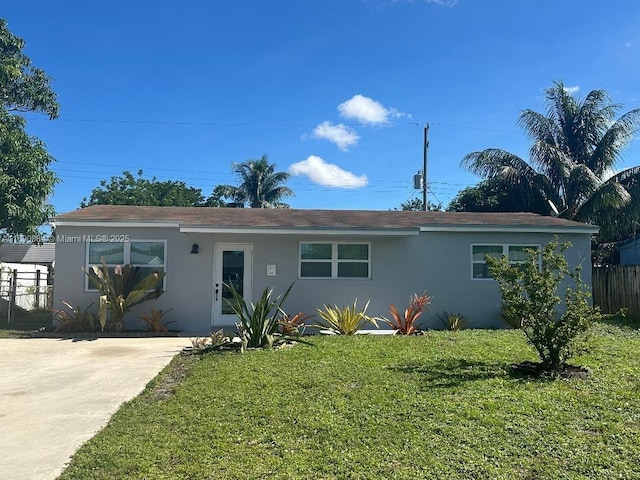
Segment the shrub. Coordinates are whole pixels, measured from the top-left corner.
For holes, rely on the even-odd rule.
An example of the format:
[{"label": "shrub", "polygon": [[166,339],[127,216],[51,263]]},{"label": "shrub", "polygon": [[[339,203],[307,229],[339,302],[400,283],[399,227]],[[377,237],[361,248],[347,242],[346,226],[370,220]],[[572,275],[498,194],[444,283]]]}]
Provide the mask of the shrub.
[{"label": "shrub", "polygon": [[55,334],[56,333],[90,332],[95,330],[95,317],[93,313],[89,311],[93,304],[89,305],[86,309],[82,309],[80,306],[74,307],[67,302],[60,300],[69,310],[55,310],[54,320],[60,323],[54,329]]},{"label": "shrub", "polygon": [[352,335],[369,323],[373,323],[377,328],[377,324],[375,319],[366,315],[366,310],[369,304],[369,300],[361,311],[357,309],[357,298],[352,306],[346,306],[342,308],[335,306],[331,307],[325,304],[323,309],[319,309],[318,313],[326,323],[315,325],[318,327],[327,329],[337,334]]},{"label": "shrub", "polygon": [[190,338],[192,346],[191,351],[197,353],[204,353],[213,350],[231,343],[231,339],[225,335],[222,329],[215,332],[211,332],[209,336],[205,337]]},{"label": "shrub", "polygon": [[228,302],[239,320],[236,326],[240,338],[242,342],[243,350],[247,348],[272,348],[275,344],[288,341],[288,337],[282,336],[278,333],[278,317],[285,316],[282,306],[286,300],[294,284],[292,283],[283,295],[273,298],[273,289],[264,288],[260,298],[255,304],[250,301],[246,301],[235,289],[232,284],[228,284],[234,300]]},{"label": "shrub", "polygon": [[[165,272],[154,272],[139,280],[138,277],[139,267],[133,267],[132,265],[116,266],[112,274],[104,261],[101,257],[102,266],[93,266],[91,272],[84,271],[88,278],[96,287],[100,293],[99,302],[99,318],[102,331],[106,328],[115,331],[121,331],[124,326],[124,318],[131,308],[148,300],[156,299],[163,294],[163,290],[158,285],[165,276]],[[109,318],[107,318],[107,308],[109,312]]]},{"label": "shrub", "polygon": [[285,336],[298,338],[303,335],[305,326],[305,321],[313,317],[313,314],[305,314],[304,312],[300,312],[294,315],[285,314],[278,320],[278,324],[281,334]]},{"label": "shrub", "polygon": [[[581,267],[577,266],[573,271],[569,271],[564,254],[571,244],[565,243],[559,245],[556,239],[544,247],[540,254],[533,250],[528,251],[528,258],[522,264],[510,265],[507,257],[493,258],[487,256],[487,262],[492,276],[498,283],[502,296],[503,305],[502,309],[503,317],[511,324],[519,327],[540,357],[542,371],[559,371],[576,352],[579,344],[593,320],[599,318],[599,312],[591,306],[588,300],[591,296],[588,286],[583,283],[580,276]],[[573,286],[567,286],[564,297],[564,309],[558,308],[562,300],[558,293],[559,284],[567,279]]]},{"label": "shrub", "polygon": [[465,328],[467,323],[467,320],[465,316],[459,313],[451,313],[444,311],[442,316],[438,315],[438,317],[446,328],[451,331],[459,331]]},{"label": "shrub", "polygon": [[411,296],[409,305],[402,316],[393,303],[388,308],[393,319],[381,318],[381,320],[397,333],[401,334],[410,335],[416,333],[418,325],[416,321],[425,310],[430,303],[432,297],[427,295],[425,291],[422,295],[415,294]]},{"label": "shrub", "polygon": [[172,310],[163,311],[162,309],[158,310],[151,308],[150,314],[141,314],[140,317],[146,325],[148,331],[156,333],[164,333],[169,332],[168,324],[169,325],[176,322],[174,321],[162,322],[164,316]]}]

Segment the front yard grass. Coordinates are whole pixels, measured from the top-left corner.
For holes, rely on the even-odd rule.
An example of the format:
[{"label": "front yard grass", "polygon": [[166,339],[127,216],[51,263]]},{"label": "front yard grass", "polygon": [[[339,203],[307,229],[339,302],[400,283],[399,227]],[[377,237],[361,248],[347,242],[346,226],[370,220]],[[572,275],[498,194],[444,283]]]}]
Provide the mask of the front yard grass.
[{"label": "front yard grass", "polygon": [[66,479],[283,478],[380,478],[489,479],[640,478],[640,332],[630,328],[598,324],[590,341],[591,353],[576,358],[573,363],[591,367],[591,378],[563,380],[517,378],[508,374],[509,363],[536,358],[519,331],[493,331],[431,332],[425,336],[312,337],[311,344],[277,351],[253,351],[243,354],[229,352],[196,357],[178,356],[140,396],[122,407],[104,430],[83,446],[60,478]]}]

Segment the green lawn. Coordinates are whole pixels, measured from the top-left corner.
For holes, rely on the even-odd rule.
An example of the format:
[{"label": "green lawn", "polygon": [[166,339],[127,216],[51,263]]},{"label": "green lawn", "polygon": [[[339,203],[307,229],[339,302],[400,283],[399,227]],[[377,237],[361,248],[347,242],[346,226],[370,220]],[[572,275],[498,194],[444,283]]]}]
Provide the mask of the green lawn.
[{"label": "green lawn", "polygon": [[593,368],[592,377],[586,380],[532,380],[509,376],[508,364],[535,357],[518,331],[489,331],[435,332],[415,337],[311,337],[312,346],[301,345],[285,350],[213,354],[201,357],[178,357],[140,396],[122,407],[105,429],[79,450],[61,478],[233,479],[256,478],[395,478],[482,479],[640,478],[640,333],[633,329],[599,324],[590,342],[592,353],[576,358],[575,362]]}]

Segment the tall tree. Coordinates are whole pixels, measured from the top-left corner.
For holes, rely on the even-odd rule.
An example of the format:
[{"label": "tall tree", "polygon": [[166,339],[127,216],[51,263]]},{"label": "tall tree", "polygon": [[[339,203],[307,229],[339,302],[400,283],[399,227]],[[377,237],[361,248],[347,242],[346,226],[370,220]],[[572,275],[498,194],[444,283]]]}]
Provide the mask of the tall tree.
[{"label": "tall tree", "polygon": [[238,164],[234,164],[233,169],[239,180],[239,186],[223,185],[220,190],[223,196],[231,198],[235,201],[247,204],[252,208],[289,208],[289,205],[280,201],[285,197],[294,195],[293,191],[283,184],[289,179],[289,174],[285,172],[275,172],[275,164],[269,163],[267,155],[263,155],[260,159],[248,160]]},{"label": "tall tree", "polygon": [[601,225],[600,240],[622,239],[632,232],[634,223],[640,220],[640,167],[634,167],[612,174],[620,160],[622,151],[633,139],[640,125],[640,109],[632,110],[617,118],[620,105],[612,103],[605,90],[592,90],[582,101],[571,94],[560,81],[546,91],[546,115],[530,110],[524,110],[519,117],[519,122],[532,142],[528,162],[514,154],[498,149],[488,149],[468,154],[462,159],[462,167],[486,179],[492,179],[512,187],[516,186],[532,200],[528,210],[534,211],[533,205],[551,201],[549,214],[555,209],[559,217]]},{"label": "tall tree", "polygon": [[500,181],[500,179],[492,178],[480,182],[474,186],[468,187],[460,191],[447,207],[447,211],[456,212],[516,212],[529,211],[545,215],[549,213],[550,205],[543,199],[531,195],[529,189],[522,189],[520,184],[514,185]]},{"label": "tall tree", "polygon": [[[414,198],[401,203],[398,207],[392,210],[409,211],[423,211],[423,203],[422,199],[418,198]],[[437,204],[429,203],[427,205],[427,211],[441,211],[443,210],[441,202]]]},{"label": "tall tree", "polygon": [[0,232],[29,235],[36,234],[39,226],[47,222],[53,213],[53,207],[46,202],[59,178],[49,168],[54,159],[47,151],[43,142],[25,132],[26,120],[18,114],[30,112],[46,114],[50,119],[58,118],[59,106],[56,99],[56,95],[50,87],[50,78],[40,69],[33,67],[30,58],[23,53],[25,41],[11,33],[4,19],[0,19]]},{"label": "tall tree", "polygon": [[142,177],[143,171],[139,169],[137,178],[128,171],[124,171],[121,176],[113,176],[109,181],[102,180],[99,187],[93,189],[89,198],[82,201],[81,207],[86,207],[92,205],[130,205],[153,206],[201,206],[205,203],[201,189],[190,187],[183,182],[174,180],[160,181],[155,178],[147,179]]}]

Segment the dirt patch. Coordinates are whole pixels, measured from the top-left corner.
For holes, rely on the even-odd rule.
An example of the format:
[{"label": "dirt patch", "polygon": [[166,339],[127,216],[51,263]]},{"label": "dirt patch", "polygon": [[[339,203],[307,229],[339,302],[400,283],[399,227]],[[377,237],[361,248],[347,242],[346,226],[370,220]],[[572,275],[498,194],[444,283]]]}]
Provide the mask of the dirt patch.
[{"label": "dirt patch", "polygon": [[188,375],[195,364],[201,358],[198,356],[193,356],[177,355],[172,361],[166,369],[161,374],[151,389],[148,397],[150,401],[162,401],[168,399],[174,394],[178,387]]},{"label": "dirt patch", "polygon": [[588,378],[591,374],[591,368],[566,364],[556,371],[551,371],[544,369],[542,364],[538,362],[525,361],[520,363],[510,365],[510,370],[512,374],[519,376],[525,376],[541,378],[574,378],[583,379]]}]

